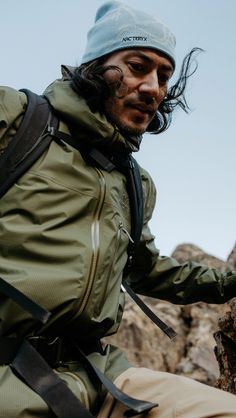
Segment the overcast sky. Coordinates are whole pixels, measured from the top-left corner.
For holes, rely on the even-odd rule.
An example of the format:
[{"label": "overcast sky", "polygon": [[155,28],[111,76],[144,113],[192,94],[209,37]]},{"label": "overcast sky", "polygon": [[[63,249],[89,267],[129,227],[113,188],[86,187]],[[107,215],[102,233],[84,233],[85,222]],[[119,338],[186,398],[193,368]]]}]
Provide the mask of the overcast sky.
[{"label": "overcast sky", "polygon": [[[235,104],[236,91],[235,76],[236,60],[235,56],[236,28],[235,22],[236,10],[236,0],[128,0],[124,3],[160,17],[177,36],[177,73],[182,60],[192,47],[198,46],[206,50],[198,58],[199,68],[189,82],[187,97],[192,110],[188,115],[181,111],[177,112],[169,129],[166,133],[156,136],[144,135],[141,151],[136,156],[139,162],[151,173],[158,191],[158,199],[151,226],[156,239],[156,243],[162,254],[169,255],[178,244],[188,242],[199,246],[204,250],[225,260],[236,242],[236,192],[235,188],[236,172]],[[29,88],[40,94],[49,83],[60,76],[60,64],[78,65],[85,45],[87,32],[93,22],[97,8],[105,2],[101,0],[62,0],[0,0],[1,12],[0,36],[1,42],[1,75],[0,84],[20,88]]]}]

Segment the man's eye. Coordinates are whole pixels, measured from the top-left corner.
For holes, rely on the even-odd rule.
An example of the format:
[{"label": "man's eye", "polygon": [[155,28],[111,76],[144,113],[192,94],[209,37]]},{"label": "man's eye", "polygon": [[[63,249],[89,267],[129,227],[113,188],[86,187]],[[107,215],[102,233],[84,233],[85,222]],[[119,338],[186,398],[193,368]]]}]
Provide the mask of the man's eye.
[{"label": "man's eye", "polygon": [[159,74],[158,77],[159,82],[163,84],[166,84],[169,80],[169,79],[168,75],[164,74]]},{"label": "man's eye", "polygon": [[144,65],[140,63],[130,63],[130,65],[133,71],[137,72],[141,72],[144,71]]}]

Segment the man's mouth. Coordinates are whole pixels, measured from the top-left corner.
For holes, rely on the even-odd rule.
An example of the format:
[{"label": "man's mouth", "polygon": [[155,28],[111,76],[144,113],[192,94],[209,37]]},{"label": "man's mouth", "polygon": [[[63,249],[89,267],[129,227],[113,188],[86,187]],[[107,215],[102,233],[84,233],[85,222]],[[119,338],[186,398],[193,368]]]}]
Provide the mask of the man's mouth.
[{"label": "man's mouth", "polygon": [[142,102],[130,102],[132,101],[128,102],[127,101],[126,106],[135,109],[144,114],[148,114],[149,116],[153,116],[155,114],[156,110],[157,109],[152,106],[154,105],[148,105]]},{"label": "man's mouth", "polygon": [[153,118],[155,114],[155,109],[154,111],[153,107],[145,105],[146,104],[130,104],[130,106],[129,107],[139,112],[139,114],[144,116],[147,117],[149,118],[147,119],[151,119]]},{"label": "man's mouth", "polygon": [[137,105],[133,105],[133,107],[143,113],[145,113],[150,114],[150,115],[154,113],[154,110],[148,106],[147,105],[135,104]]}]

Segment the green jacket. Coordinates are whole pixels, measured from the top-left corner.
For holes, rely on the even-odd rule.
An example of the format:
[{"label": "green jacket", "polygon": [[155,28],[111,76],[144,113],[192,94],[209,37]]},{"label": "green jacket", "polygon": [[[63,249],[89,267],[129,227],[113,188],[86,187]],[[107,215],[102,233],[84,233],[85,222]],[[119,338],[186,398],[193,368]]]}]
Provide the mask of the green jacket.
[{"label": "green jacket", "polygon": [[[47,325],[41,325],[28,313],[24,311],[9,299],[2,299],[0,306],[1,331],[4,336],[25,336],[47,333],[52,336],[63,335],[72,335],[84,341],[101,338],[117,331],[121,320],[124,303],[124,294],[121,289],[122,273],[127,260],[127,249],[130,237],[130,214],[125,176],[116,170],[109,172],[86,164],[79,151],[62,141],[52,141],[50,147],[1,199],[0,212],[0,276],[52,313]],[[154,207],[156,194],[154,184],[146,171],[141,169],[144,197],[144,220],[142,237],[136,252],[132,271],[127,278],[133,290],[141,294],[167,300],[176,304],[185,304],[200,301],[216,303],[224,303],[236,294],[236,275],[232,273],[225,274],[194,263],[185,263],[181,265],[173,258],[160,256],[148,226]],[[51,104],[60,116],[60,130],[68,133],[67,122],[73,122],[77,126],[79,139],[106,147],[116,152],[125,148],[136,152],[140,144],[127,141],[100,113],[91,113],[85,102],[71,88],[69,80],[65,77],[49,86],[45,93]],[[5,148],[19,127],[26,104],[26,95],[8,87],[0,87],[0,152],[4,152]],[[87,406],[95,400],[96,393],[80,364],[74,362],[65,370],[61,368],[57,370],[76,394]],[[116,348],[108,346],[104,355],[92,353],[90,359],[113,380],[130,366],[123,354]],[[16,378],[10,373],[8,365],[0,368],[0,379],[8,373],[9,385]],[[88,393],[82,390],[86,386]]]}]

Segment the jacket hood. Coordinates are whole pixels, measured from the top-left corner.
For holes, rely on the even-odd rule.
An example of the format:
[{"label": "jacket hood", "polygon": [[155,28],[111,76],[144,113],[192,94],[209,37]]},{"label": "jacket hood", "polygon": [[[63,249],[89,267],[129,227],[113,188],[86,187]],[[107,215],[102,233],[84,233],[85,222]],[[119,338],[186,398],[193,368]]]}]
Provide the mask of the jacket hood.
[{"label": "jacket hood", "polygon": [[56,112],[63,121],[76,127],[78,127],[78,134],[79,138],[90,142],[93,146],[97,146],[109,149],[110,151],[125,152],[133,152],[138,151],[141,141],[141,136],[127,138],[122,135],[116,126],[107,121],[106,116],[98,112],[92,112],[88,106],[85,100],[81,97],[72,89],[70,77],[71,67],[62,66],[62,71],[63,77],[55,81],[46,88],[44,95]]}]

